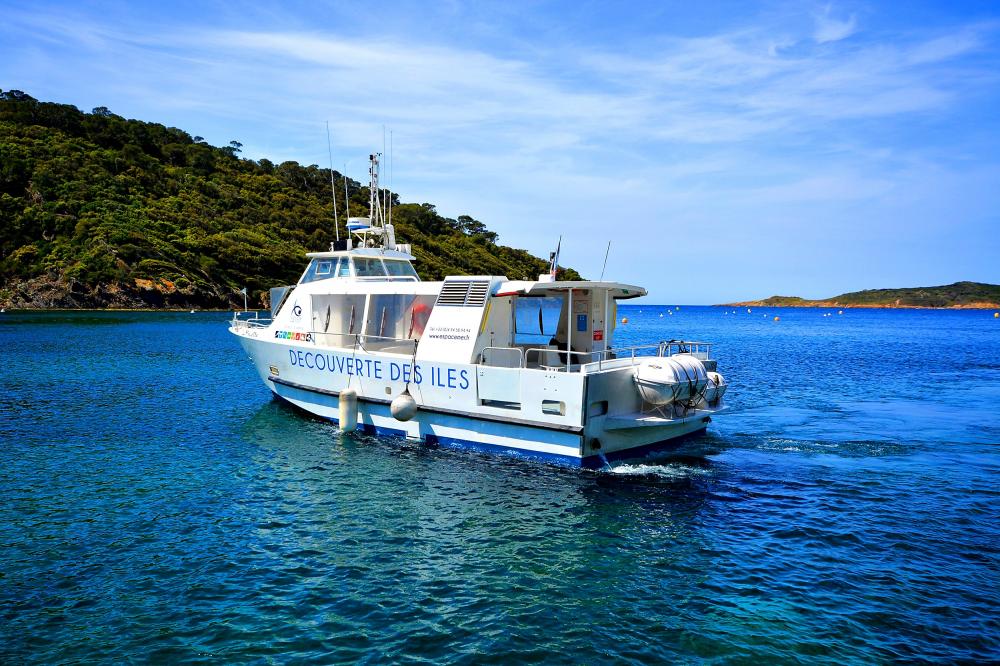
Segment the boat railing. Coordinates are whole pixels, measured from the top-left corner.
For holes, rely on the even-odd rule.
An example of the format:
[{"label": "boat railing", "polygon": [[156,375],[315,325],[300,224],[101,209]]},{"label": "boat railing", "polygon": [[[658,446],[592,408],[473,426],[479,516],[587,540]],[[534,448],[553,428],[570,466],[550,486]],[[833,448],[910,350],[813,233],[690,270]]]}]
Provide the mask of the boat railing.
[{"label": "boat railing", "polygon": [[234,316],[231,324],[233,329],[238,330],[243,330],[255,328],[265,328],[271,324],[273,318],[267,317],[261,317],[259,313],[255,311],[243,311],[241,312],[234,312]]},{"label": "boat railing", "polygon": [[[414,355],[418,340],[411,338],[400,338],[359,333],[342,333],[318,331],[310,331],[303,333],[294,333],[296,341],[310,343],[316,346],[338,348],[347,350],[358,349],[368,352],[383,352]],[[235,331],[247,331],[265,328],[271,324],[272,319],[260,317],[254,313],[237,312],[230,324]]]},{"label": "boat railing", "polygon": [[711,343],[696,341],[669,340],[660,342],[658,356],[671,356],[675,354],[689,354],[702,361],[711,359]]},{"label": "boat railing", "polygon": [[575,371],[582,365],[592,362],[597,359],[600,352],[584,352],[568,351],[552,346],[547,347],[538,347],[526,349],[524,353],[525,363],[523,367],[538,368],[553,370],[564,370],[568,363],[571,370]]},{"label": "boat railing", "polygon": [[418,340],[410,338],[397,338],[393,337],[359,334],[357,343],[359,348],[365,351],[373,351],[395,353],[411,355],[415,353]]},{"label": "boat railing", "polygon": [[[524,350],[517,347],[486,347],[481,351],[479,364],[496,367],[517,368],[524,367]],[[511,360],[504,361],[504,357]]]},{"label": "boat railing", "polygon": [[367,352],[385,352],[412,355],[415,351],[418,340],[410,338],[400,338],[359,333],[342,333],[319,331],[310,331],[305,341],[321,347],[337,348],[346,350],[357,349]]},{"label": "boat railing", "polygon": [[[607,364],[612,364],[616,367],[623,365],[633,365],[642,357],[665,357],[681,354],[689,354],[700,360],[709,360],[711,356],[711,343],[696,341],[670,340],[655,344],[641,345],[588,352],[568,351],[551,346],[522,349],[518,347],[486,347],[479,357],[479,364],[500,367],[538,368],[548,370],[576,372],[602,370]],[[515,359],[519,360],[516,366],[511,362]]]},{"label": "boat railing", "polygon": [[404,281],[411,282],[420,282],[419,277],[406,275],[388,276],[358,276],[354,278],[356,281],[365,282],[400,282]]}]

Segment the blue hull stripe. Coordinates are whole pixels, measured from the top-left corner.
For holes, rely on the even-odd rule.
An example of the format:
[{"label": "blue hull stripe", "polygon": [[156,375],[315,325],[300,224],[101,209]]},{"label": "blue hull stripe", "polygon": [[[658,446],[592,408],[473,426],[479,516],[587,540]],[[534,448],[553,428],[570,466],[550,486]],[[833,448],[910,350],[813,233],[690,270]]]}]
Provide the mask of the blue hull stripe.
[{"label": "blue hull stripe", "polygon": [[[504,455],[521,459],[537,461],[564,466],[596,470],[605,467],[607,462],[614,462],[632,460],[675,448],[682,442],[690,438],[702,435],[707,429],[703,428],[697,431],[667,440],[621,451],[607,453],[604,457],[593,455],[584,457],[527,450],[520,448],[428,434],[421,440],[431,445],[437,445],[456,450],[468,450],[497,455]],[[399,429],[379,427],[369,423],[359,422],[356,429],[366,434],[406,439],[406,432]],[[275,393],[276,398],[312,416],[316,416]],[[326,419],[339,426],[339,419],[332,417]]]},{"label": "blue hull stripe", "polygon": [[[464,418],[474,418],[481,421],[489,421],[501,423],[523,425],[528,427],[582,434],[584,428],[579,426],[547,423],[522,419],[516,417],[481,414],[475,417],[471,417],[465,412],[439,407],[424,405],[420,405],[420,410],[425,412],[442,414]],[[339,398],[339,392],[301,384],[272,376],[267,379],[276,384],[302,391]],[[390,400],[365,396],[358,396],[358,402],[382,405],[391,405]]]}]

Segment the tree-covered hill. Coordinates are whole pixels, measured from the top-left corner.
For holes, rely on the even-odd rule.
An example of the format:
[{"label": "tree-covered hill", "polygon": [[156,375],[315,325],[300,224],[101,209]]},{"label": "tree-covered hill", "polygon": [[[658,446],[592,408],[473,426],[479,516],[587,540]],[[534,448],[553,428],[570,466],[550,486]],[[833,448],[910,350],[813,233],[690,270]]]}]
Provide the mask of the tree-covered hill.
[{"label": "tree-covered hill", "polygon": [[964,281],[948,285],[929,287],[888,289],[873,289],[847,293],[821,300],[807,300],[799,297],[773,296],[767,299],[730,304],[739,306],[836,307],[965,308],[989,308],[1000,307],[1000,285]]},{"label": "tree-covered hill", "polygon": [[[219,148],[178,128],[123,118],[102,107],[85,114],[73,106],[39,101],[20,91],[0,91],[0,305],[11,307],[242,307],[241,287],[247,287],[255,304],[261,305],[269,287],[296,281],[304,266],[304,252],[327,249],[334,236],[329,170],[288,161],[280,164],[239,158],[240,143]],[[439,279],[448,274],[504,274],[511,278],[535,277],[546,269],[546,262],[523,251],[496,244],[497,235],[469,215],[453,219],[439,215],[432,204],[402,204],[392,195],[397,239],[412,243],[422,279]],[[350,215],[367,215],[368,187],[348,180]],[[346,218],[342,175],[334,171],[340,215]],[[577,272],[567,269],[559,277],[578,279]]]}]

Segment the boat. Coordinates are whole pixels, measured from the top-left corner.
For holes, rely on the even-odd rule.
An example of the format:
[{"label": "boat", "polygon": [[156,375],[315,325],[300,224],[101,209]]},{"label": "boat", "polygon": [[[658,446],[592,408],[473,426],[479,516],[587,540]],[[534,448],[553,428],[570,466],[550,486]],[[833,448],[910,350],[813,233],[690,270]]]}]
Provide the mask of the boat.
[{"label": "boat", "polygon": [[647,295],[643,287],[611,281],[555,280],[559,249],[550,256],[549,272],[533,280],[512,280],[504,276],[460,275],[433,282],[418,279],[411,245],[396,241],[390,208],[379,198],[379,153],[371,154],[369,217],[348,219],[346,238],[334,241],[328,251],[307,253],[308,264],[297,284],[270,289],[270,313],[236,312],[228,328],[246,352],[265,386],[279,399],[339,425],[341,429],[418,440],[435,445],[476,450],[589,469],[605,468],[615,462],[655,457],[676,447],[682,438],[705,431],[713,415],[722,410],[727,385],[706,342],[673,340],[637,347],[613,347],[618,302]]}]

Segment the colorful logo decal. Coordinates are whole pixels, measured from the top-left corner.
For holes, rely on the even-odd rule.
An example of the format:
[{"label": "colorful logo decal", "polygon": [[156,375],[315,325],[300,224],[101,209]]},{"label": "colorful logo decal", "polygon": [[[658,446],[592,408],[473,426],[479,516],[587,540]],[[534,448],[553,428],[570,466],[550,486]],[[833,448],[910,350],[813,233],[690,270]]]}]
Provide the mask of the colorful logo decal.
[{"label": "colorful logo decal", "polygon": [[294,340],[297,341],[312,342],[313,338],[312,333],[291,332],[285,331],[276,331],[274,335],[276,339]]}]

